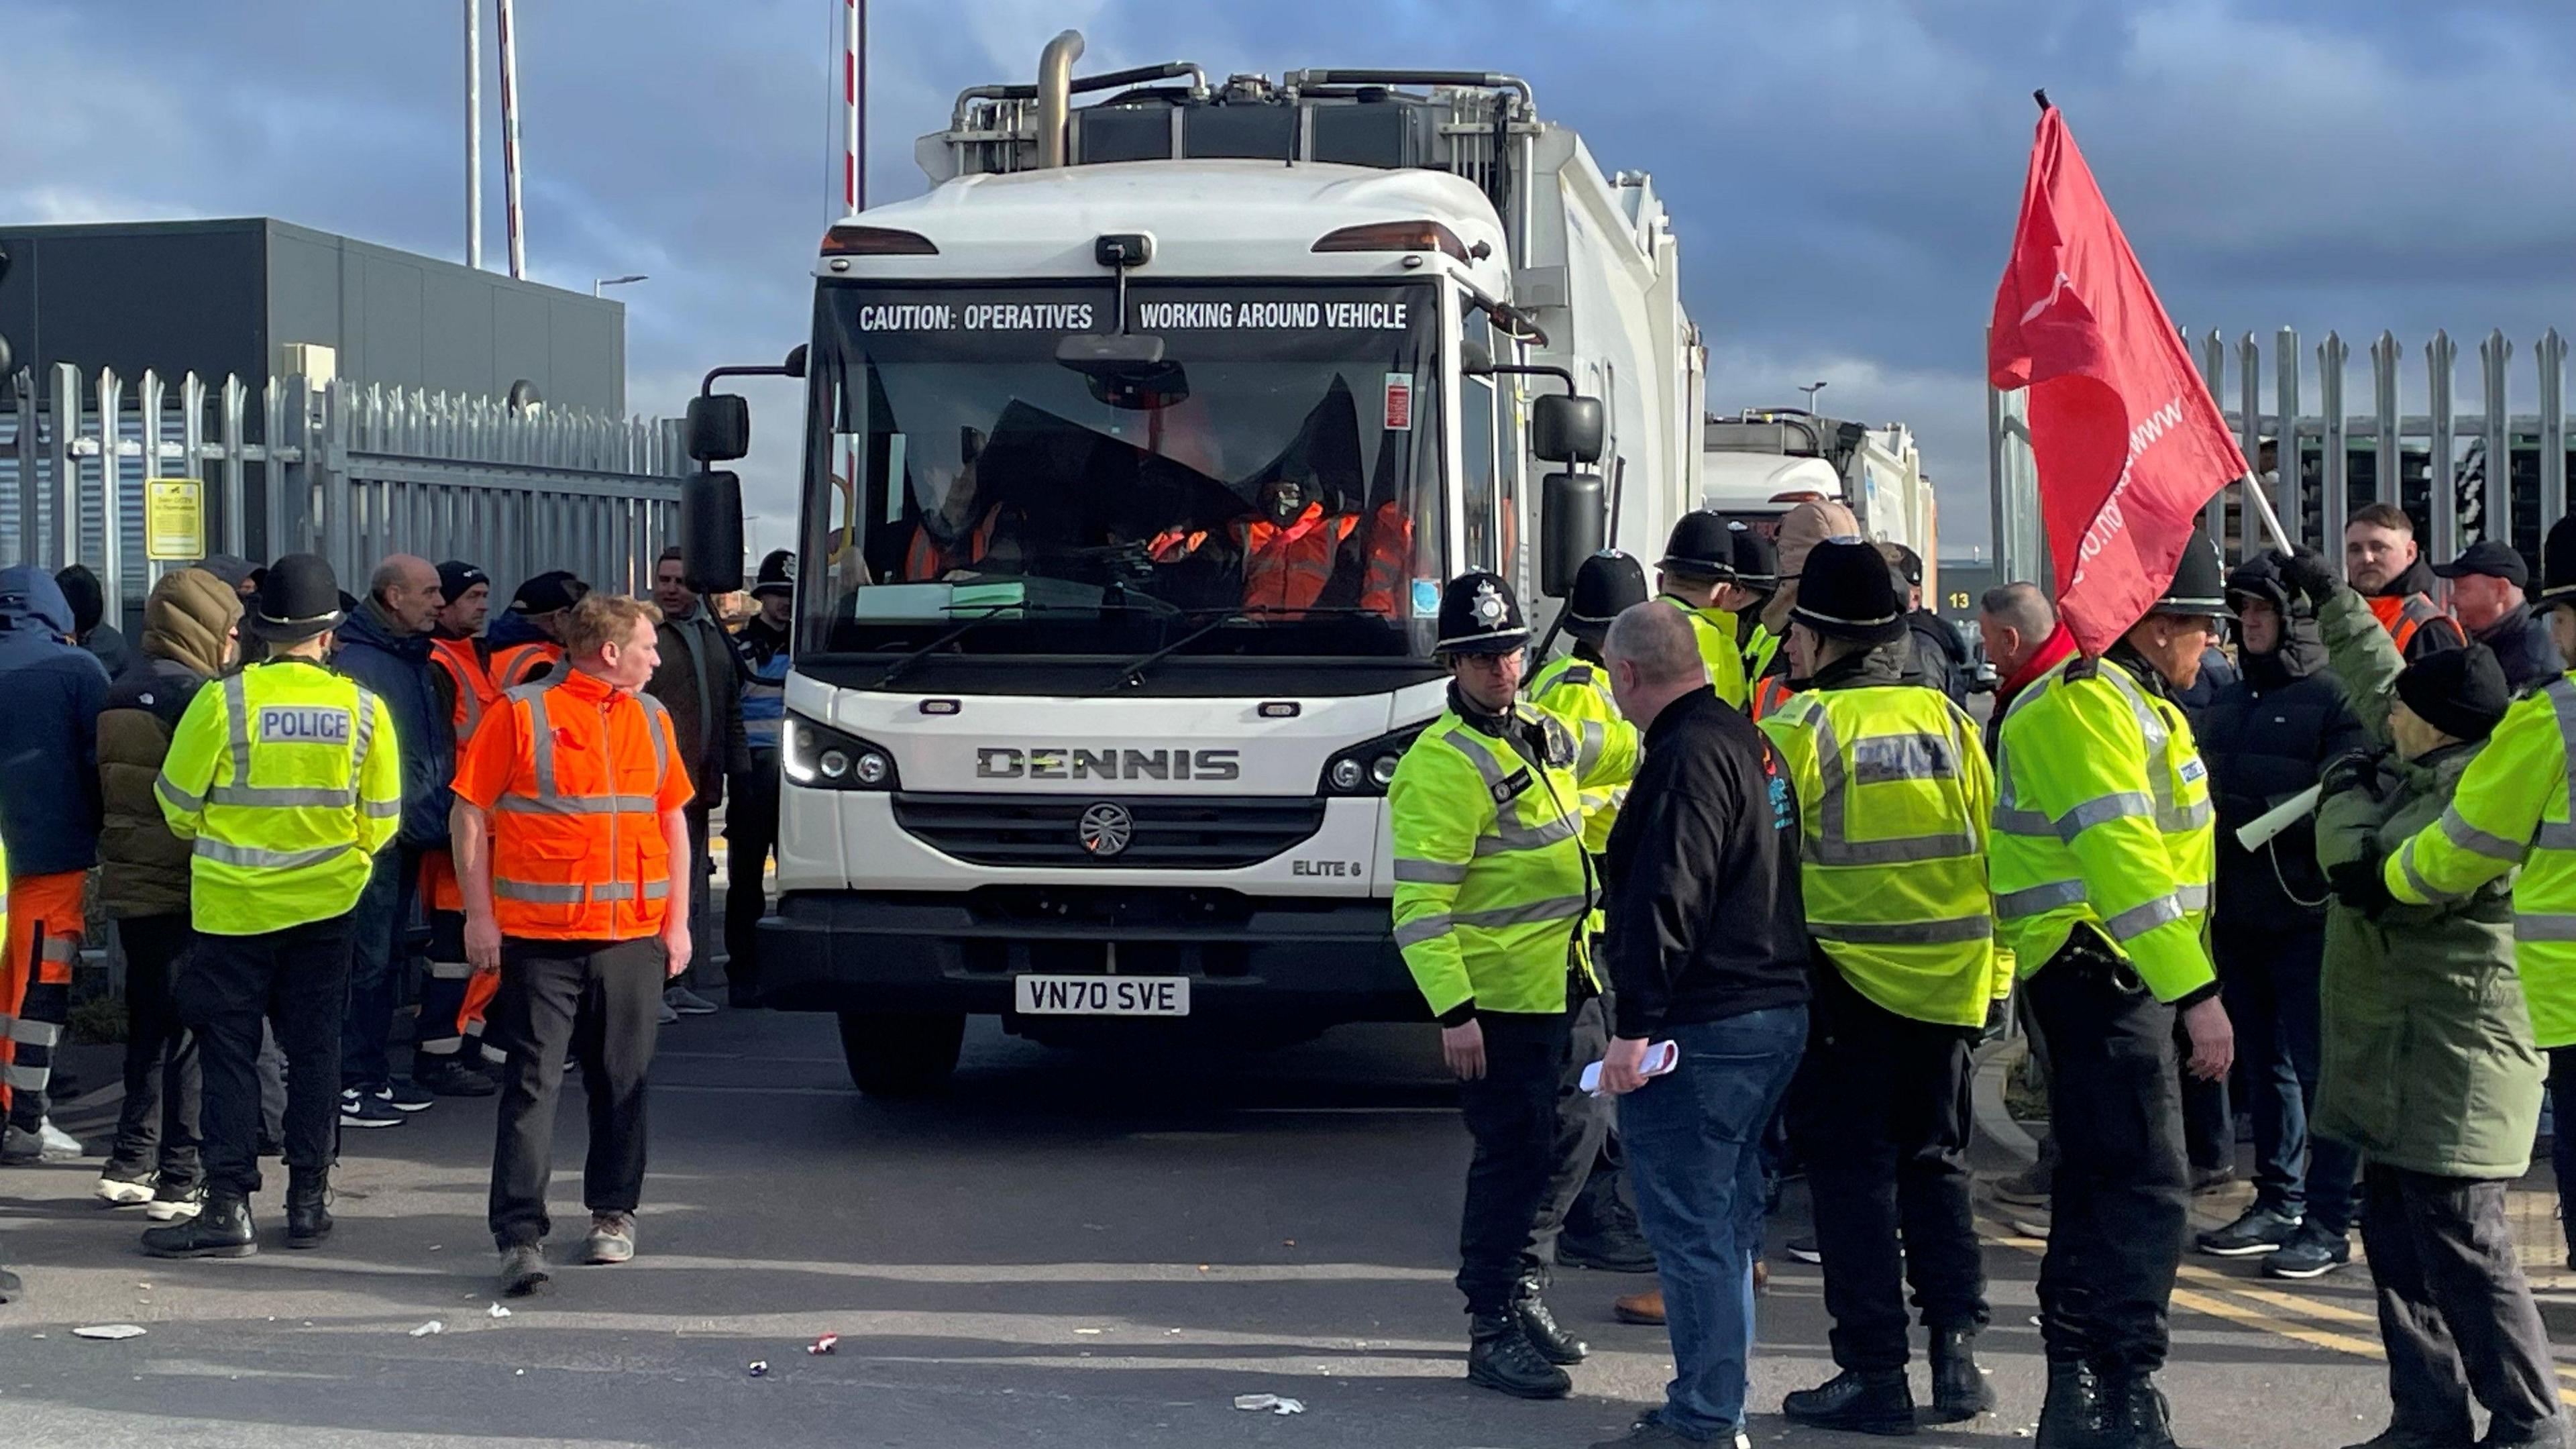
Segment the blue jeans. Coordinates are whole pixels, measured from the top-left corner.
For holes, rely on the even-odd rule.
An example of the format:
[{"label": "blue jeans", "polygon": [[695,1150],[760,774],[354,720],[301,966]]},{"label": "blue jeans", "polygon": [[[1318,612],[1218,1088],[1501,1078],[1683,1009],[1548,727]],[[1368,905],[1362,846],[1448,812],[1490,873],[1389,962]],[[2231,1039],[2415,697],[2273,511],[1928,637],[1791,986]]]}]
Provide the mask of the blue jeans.
[{"label": "blue jeans", "polygon": [[401,981],[398,971],[408,965],[417,911],[419,852],[395,843],[377,854],[369,880],[351,913],[351,964],[342,1031],[341,1086],[368,1092],[390,1085],[392,1076],[387,1049]]},{"label": "blue jeans", "polygon": [[2237,1032],[2240,1064],[2249,1085],[2257,1159],[2256,1202],[2285,1216],[2298,1217],[2339,1236],[2348,1236],[2355,1214],[2360,1154],[2349,1145],[2311,1134],[2307,1118],[2319,1080],[2321,1040],[2320,972],[2324,945],[2321,925],[2285,931],[2219,930],[2213,936],[2223,1000]]},{"label": "blue jeans", "polygon": [[1709,1439],[1732,1433],[1742,1424],[1753,1330],[1752,1264],[1760,1249],[1765,1213],[1764,1171],[1758,1142],[1792,1079],[1808,1038],[1808,1009],[1800,1004],[1670,1028],[1681,1054],[1676,1070],[1619,1099],[1619,1124],[1645,1233],[1655,1251],[1676,1370],[1659,1419],[1686,1436]]}]

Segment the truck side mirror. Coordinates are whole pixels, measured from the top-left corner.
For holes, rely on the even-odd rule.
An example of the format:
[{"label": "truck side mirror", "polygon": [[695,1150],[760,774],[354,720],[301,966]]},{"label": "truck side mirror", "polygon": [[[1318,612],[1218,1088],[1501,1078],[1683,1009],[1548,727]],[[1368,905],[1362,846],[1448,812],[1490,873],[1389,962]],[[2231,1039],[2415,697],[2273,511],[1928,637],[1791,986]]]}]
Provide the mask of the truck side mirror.
[{"label": "truck side mirror", "polygon": [[1562,463],[1593,463],[1603,457],[1605,426],[1601,400],[1586,396],[1561,396],[1552,394],[1537,398],[1532,405],[1531,444],[1534,455],[1542,461]]},{"label": "truck side mirror", "polygon": [[1603,479],[1597,474],[1554,473],[1543,480],[1540,519],[1540,591],[1548,597],[1563,598],[1569,594],[1583,561],[1607,547],[1607,511]]},{"label": "truck side mirror", "polygon": [[687,452],[692,459],[704,463],[735,460],[745,456],[749,450],[750,422],[747,400],[738,394],[711,394],[692,399],[687,406],[685,428]]},{"label": "truck side mirror", "polygon": [[699,471],[681,480],[680,529],[684,580],[690,589],[701,594],[731,593],[743,588],[743,514],[739,476],[731,471]]}]

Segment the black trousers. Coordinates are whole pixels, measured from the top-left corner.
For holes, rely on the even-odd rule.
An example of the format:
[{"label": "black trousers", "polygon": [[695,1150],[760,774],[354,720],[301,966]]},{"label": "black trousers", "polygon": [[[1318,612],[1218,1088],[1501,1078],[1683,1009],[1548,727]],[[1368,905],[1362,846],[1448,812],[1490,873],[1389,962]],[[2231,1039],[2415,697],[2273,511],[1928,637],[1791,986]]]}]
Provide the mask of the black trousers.
[{"label": "black trousers", "polygon": [[2557,1417],[2555,1376],[2546,1332],[2525,1279],[2505,1211],[2506,1181],[2441,1177],[2373,1163],[2364,1169],[2361,1231],[2376,1290],[2396,1426],[2465,1445],[2471,1439],[2470,1393],[2489,1410],[2491,1436],[2516,1433]]},{"label": "black trousers", "polygon": [[2104,1375],[2153,1372],[2167,1357],[2169,1303],[2183,1248],[2189,1197],[2171,1009],[2159,1003],[2088,928],[2080,927],[2064,948],[2024,984],[2049,1053],[2049,1098],[2058,1153],[2052,1196],[2052,1227],[2037,1286],[2045,1351],[2051,1363],[2088,1363]]},{"label": "black trousers", "polygon": [[286,1063],[286,1101],[282,1126],[283,1158],[292,1173],[327,1170],[337,1156],[340,1052],[353,941],[351,916],[344,915],[268,933],[247,936],[199,935],[173,990],[183,1019],[197,1034],[202,1082],[202,1154],[209,1195],[247,1197],[262,1186],[256,1151],[263,1117],[259,1067],[263,1020],[271,1026]]},{"label": "black trousers", "polygon": [[545,1204],[551,1175],[556,1101],[568,1048],[579,1064],[588,1098],[589,1139],[584,1172],[584,1201],[592,1212],[632,1212],[638,1205],[646,1164],[646,1080],[657,1037],[666,958],[657,937],[618,942],[572,942],[505,938],[500,985],[491,1007],[489,1035],[509,1056],[500,1071],[498,1120],[488,1222],[500,1248],[543,1242],[551,1227]]},{"label": "black trousers", "polygon": [[1472,1314],[1504,1313],[1528,1267],[1533,1229],[1564,1166],[1558,1139],[1558,1095],[1571,1045],[1571,1014],[1528,1015],[1488,1013],[1479,1017],[1488,1060],[1484,1078],[1459,1084],[1461,1110],[1474,1143],[1460,1228],[1460,1267],[1456,1280]]},{"label": "black trousers", "polygon": [[755,752],[753,773],[735,777],[729,786],[726,829],[729,879],[725,902],[724,938],[729,956],[727,978],[731,987],[757,987],[757,923],[766,911],[764,871],[777,842],[781,790],[774,751]]},{"label": "black trousers", "polygon": [[1839,1367],[1859,1371],[1901,1369],[1908,1361],[1907,1283],[1927,1328],[1977,1331],[1989,1321],[1982,1261],[1972,1217],[1971,1180],[1964,1159],[1972,1117],[1970,1050],[1978,1028],[1937,1025],[1898,1016],[1860,994],[1833,966],[1821,967],[1807,1050],[1790,1096],[1790,1130],[1805,1147],[1834,1359]]},{"label": "black trousers", "polygon": [[120,918],[115,924],[126,963],[127,1036],[124,1063],[125,1095],[108,1169],[127,1178],[153,1172],[161,1188],[178,1193],[196,1187],[203,1177],[200,1153],[201,1080],[197,1040],[183,1023],[172,995],[172,981],[194,939],[186,912]]},{"label": "black trousers", "polygon": [[1547,1283],[1552,1277],[1555,1249],[1575,1203],[1584,1193],[1608,1136],[1611,1104],[1582,1090],[1580,1079],[1584,1068],[1607,1055],[1609,1008],[1608,998],[1586,994],[1568,1013],[1568,1044],[1558,1071],[1551,1173],[1537,1214],[1530,1226],[1522,1257],[1522,1273]]}]

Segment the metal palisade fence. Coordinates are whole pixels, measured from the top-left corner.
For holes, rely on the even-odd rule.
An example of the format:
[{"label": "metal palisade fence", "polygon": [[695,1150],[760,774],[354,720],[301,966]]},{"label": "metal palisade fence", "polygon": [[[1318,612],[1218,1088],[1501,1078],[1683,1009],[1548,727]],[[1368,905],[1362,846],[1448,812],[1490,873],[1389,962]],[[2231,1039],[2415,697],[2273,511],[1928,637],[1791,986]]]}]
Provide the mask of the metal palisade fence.
[{"label": "metal palisade fence", "polygon": [[[2243,333],[2232,350],[2215,330],[2191,344],[2205,379],[2294,540],[2335,557],[2350,512],[2376,501],[2400,504],[2424,527],[2423,552],[2434,561],[2451,559],[2471,541],[2506,540],[2535,560],[2547,526],[2567,511],[2569,460],[2564,381],[2569,342],[2553,327],[2522,352],[2498,329],[2477,345],[2478,388],[2473,406],[2459,396],[2460,348],[2439,330],[2420,349],[2423,408],[2410,412],[2400,405],[2411,350],[2385,331],[2367,348],[2367,395],[2354,393],[2352,349],[2332,331],[2307,354],[2296,332],[2285,326],[2274,335],[2268,359],[2256,333]],[[2007,579],[2046,580],[2049,567],[2021,394],[1988,390],[1990,477],[1997,553]],[[2269,547],[2232,486],[2213,499],[2204,518],[2233,558]]]},{"label": "metal palisade fence", "polygon": [[271,377],[256,391],[235,376],[211,387],[192,372],[173,385],[148,370],[135,380],[56,365],[41,392],[23,369],[0,399],[0,557],[56,569],[77,560],[96,570],[109,597],[136,607],[162,571],[189,561],[147,557],[146,480],[196,479],[204,554],[237,554],[258,562],[303,549],[323,554],[351,593],[361,592],[378,559],[393,552],[466,560],[485,568],[504,599],[520,580],[550,568],[571,568],[597,588],[636,595],[648,591],[653,560],[677,528],[678,478],[688,467],[677,421],[617,418],[341,380],[315,385],[302,376]]}]

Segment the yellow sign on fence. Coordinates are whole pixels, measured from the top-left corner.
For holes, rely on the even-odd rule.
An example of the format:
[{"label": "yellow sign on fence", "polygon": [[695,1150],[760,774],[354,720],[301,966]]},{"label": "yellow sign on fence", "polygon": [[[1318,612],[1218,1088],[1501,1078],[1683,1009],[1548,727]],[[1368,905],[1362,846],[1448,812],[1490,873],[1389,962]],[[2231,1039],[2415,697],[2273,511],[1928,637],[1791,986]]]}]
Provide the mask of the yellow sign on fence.
[{"label": "yellow sign on fence", "polygon": [[206,556],[202,480],[191,478],[161,478],[145,480],[145,516],[146,554],[150,560],[192,562]]}]

